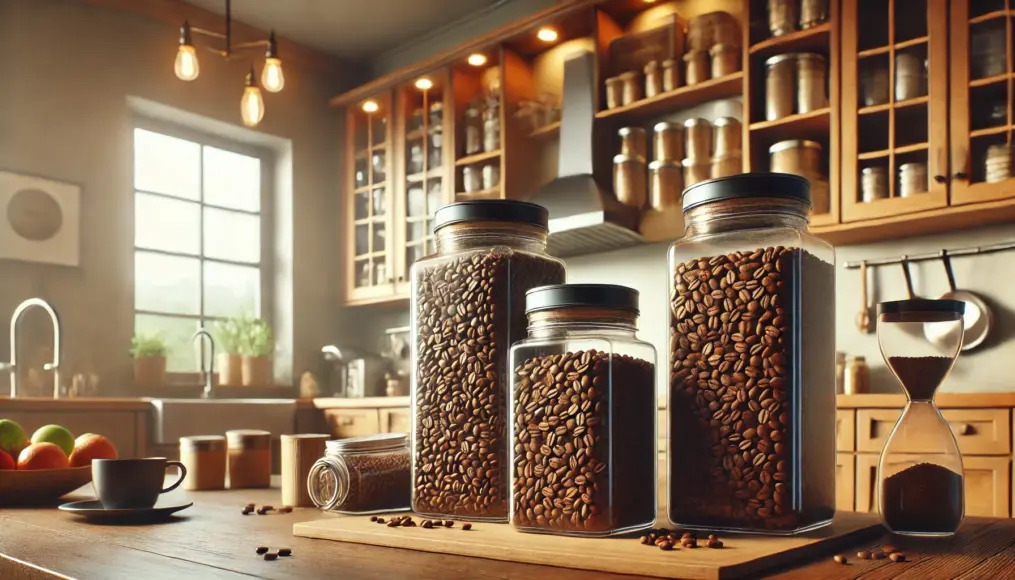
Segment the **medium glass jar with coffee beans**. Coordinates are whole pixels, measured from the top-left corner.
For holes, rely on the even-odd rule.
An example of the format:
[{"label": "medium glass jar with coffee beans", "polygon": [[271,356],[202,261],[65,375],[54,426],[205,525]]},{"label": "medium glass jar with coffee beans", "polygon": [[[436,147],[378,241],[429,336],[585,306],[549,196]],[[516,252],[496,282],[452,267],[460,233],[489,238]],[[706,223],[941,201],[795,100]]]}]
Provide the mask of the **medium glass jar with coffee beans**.
[{"label": "medium glass jar with coffee beans", "polygon": [[605,536],[650,528],[656,518],[657,486],[655,348],[636,337],[636,322],[639,312],[639,292],[629,287],[605,284],[563,284],[532,289],[527,295],[528,337],[511,348],[512,384],[511,523],[518,530],[584,536]]},{"label": "medium glass jar with coffee beans", "polygon": [[834,515],[835,473],[835,292],[834,253],[831,246],[806,231],[811,202],[808,180],[792,174],[757,173],[710,180],[686,189],[682,198],[686,235],[669,249],[669,457],[669,518],[676,526],[774,534],[790,534],[827,525]]},{"label": "medium glass jar with coffee beans", "polygon": [[525,293],[534,287],[565,282],[565,264],[546,253],[548,211],[540,205],[506,200],[484,200],[456,203],[439,208],[435,215],[436,254],[415,262],[411,270],[412,418],[412,509],[421,515],[446,518],[500,521],[508,520],[508,451],[509,347],[526,335]]}]

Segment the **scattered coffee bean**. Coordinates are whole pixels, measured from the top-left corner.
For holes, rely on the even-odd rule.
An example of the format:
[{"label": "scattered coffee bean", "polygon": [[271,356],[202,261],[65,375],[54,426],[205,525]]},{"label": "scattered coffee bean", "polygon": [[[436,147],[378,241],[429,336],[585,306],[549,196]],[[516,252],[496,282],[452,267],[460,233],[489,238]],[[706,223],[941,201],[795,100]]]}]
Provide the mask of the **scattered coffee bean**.
[{"label": "scattered coffee bean", "polygon": [[885,544],[881,549],[882,552],[886,554],[890,554],[897,551],[897,547],[891,544]]},{"label": "scattered coffee bean", "polygon": [[514,525],[556,530],[595,531],[634,527],[653,520],[656,512],[653,489],[656,458],[653,441],[658,436],[649,412],[655,406],[654,365],[641,359],[590,349],[529,358],[515,369],[514,398]]},{"label": "scattered coffee bean", "polygon": [[835,555],[833,559],[836,563],[842,564],[844,565],[848,563],[848,559],[844,556],[842,555]]},{"label": "scattered coffee bean", "polygon": [[432,529],[433,527],[433,523],[429,520],[424,520],[423,524],[422,522],[422,527],[425,529]]},{"label": "scattered coffee bean", "polygon": [[[670,520],[699,524],[772,530],[790,530],[831,517],[835,510],[824,494],[808,495],[800,506],[795,505],[793,483],[802,479],[821,489],[832,489],[834,474],[833,456],[816,461],[799,462],[798,440],[806,443],[808,449],[830,449],[834,435],[821,418],[809,419],[810,402],[798,409],[809,375],[824,375],[827,365],[800,358],[801,345],[821,352],[826,344],[832,349],[828,324],[805,324],[798,328],[795,319],[800,303],[814,305],[814,316],[823,316],[827,297],[834,288],[834,266],[807,252],[780,246],[743,251],[673,263],[670,308],[670,498]],[[830,394],[815,407],[834,406]],[[798,414],[804,423],[793,422]]]},{"label": "scattered coffee bean", "polygon": [[252,510],[245,508],[244,508],[241,513],[245,516],[250,514],[251,512],[252,514]]},{"label": "scattered coffee bean", "polygon": [[525,293],[533,287],[565,282],[564,264],[558,260],[526,253],[496,249],[458,254],[451,259],[417,263],[414,268],[416,383],[413,508],[419,513],[506,518],[508,514],[508,359],[510,345],[526,336]]},{"label": "scattered coffee bean", "polygon": [[399,527],[401,524],[401,520],[394,519],[386,523],[387,527]]},{"label": "scattered coffee bean", "polygon": [[289,548],[280,548],[278,551],[278,555],[281,557],[287,557],[291,556],[292,552],[293,551]]},{"label": "scattered coffee bean", "polygon": [[279,513],[289,513],[293,512],[293,507],[287,506],[286,506],[279,509]]},{"label": "scattered coffee bean", "polygon": [[715,549],[720,549],[724,546],[723,542],[717,539],[709,540],[707,544],[706,544],[708,548]]},{"label": "scattered coffee bean", "polygon": [[892,552],[889,556],[890,560],[897,563],[906,561],[906,557],[904,553],[900,552]]},{"label": "scattered coffee bean", "polygon": [[266,506],[262,506],[262,509],[266,511],[271,511],[275,509],[273,506],[269,505],[264,505]]},{"label": "scattered coffee bean", "polygon": [[263,554],[268,552],[270,548],[262,546],[261,547],[257,547],[255,551],[256,551],[257,554]]},{"label": "scattered coffee bean", "polygon": [[378,519],[377,516],[371,516],[369,521],[372,522],[377,522]]},{"label": "scattered coffee bean", "polygon": [[379,524],[383,524],[385,523],[385,519],[381,517],[379,517],[374,521]]},{"label": "scattered coffee bean", "polygon": [[872,558],[876,560],[885,559],[888,555],[883,552],[873,552],[872,554]]},{"label": "scattered coffee bean", "polygon": [[263,555],[263,559],[267,561],[272,561],[277,560],[279,554],[271,552],[268,552]]},{"label": "scattered coffee bean", "polygon": [[710,541],[714,541],[719,539],[718,538],[716,535],[712,534],[710,534],[707,539]]},{"label": "scattered coffee bean", "polygon": [[695,549],[699,547],[697,543],[697,541],[690,541],[683,545],[689,549]]},{"label": "scattered coffee bean", "polygon": [[681,535],[681,539],[691,539],[695,538],[695,534],[691,532],[687,531],[689,532],[685,532]]},{"label": "scattered coffee bean", "polygon": [[452,520],[445,520],[443,524],[445,528],[451,528],[453,527],[455,522]]},{"label": "scattered coffee bean", "polygon": [[252,510],[256,508],[256,504],[254,503],[249,503],[244,506]]},{"label": "scattered coffee bean", "polygon": [[648,545],[654,543],[654,539],[651,536],[647,535],[645,536],[641,536],[639,540],[641,544],[646,545]]},{"label": "scattered coffee bean", "polygon": [[869,560],[872,558],[872,554],[868,551],[859,551],[857,554],[857,558],[863,560]]},{"label": "scattered coffee bean", "polygon": [[463,531],[468,531],[472,529],[472,524],[467,522],[465,523],[463,523],[462,528]]},{"label": "scattered coffee bean", "polygon": [[401,525],[403,525],[403,527],[417,527],[417,523],[411,519]]},{"label": "scattered coffee bean", "polygon": [[260,508],[256,510],[256,514],[259,515],[266,515],[267,513],[267,511],[262,508]]},{"label": "scattered coffee bean", "polygon": [[669,551],[673,549],[673,543],[669,541],[663,541],[662,543],[658,544],[657,544],[660,549],[664,551]]}]

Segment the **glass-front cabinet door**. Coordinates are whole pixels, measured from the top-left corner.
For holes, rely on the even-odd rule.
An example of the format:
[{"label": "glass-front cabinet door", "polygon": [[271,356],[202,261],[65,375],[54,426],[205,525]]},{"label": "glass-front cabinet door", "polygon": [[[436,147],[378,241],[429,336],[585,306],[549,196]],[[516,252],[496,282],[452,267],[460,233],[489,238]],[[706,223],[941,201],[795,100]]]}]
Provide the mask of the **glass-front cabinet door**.
[{"label": "glass-front cabinet door", "polygon": [[349,251],[346,262],[347,303],[359,303],[389,299],[394,292],[394,274],[392,264],[391,226],[392,222],[392,199],[391,190],[394,183],[392,176],[392,106],[390,93],[363,101],[348,110],[347,118],[351,166],[348,172],[350,179],[347,212],[351,219],[351,227],[347,229],[347,247]]},{"label": "glass-front cabinet door", "polygon": [[396,295],[409,295],[409,270],[415,261],[434,252],[433,217],[438,208],[452,200],[451,183],[448,170],[452,162],[450,85],[447,71],[441,70],[420,77],[398,88],[396,98],[402,171],[400,172],[401,186],[396,191],[398,196],[396,225]]},{"label": "glass-front cabinet door", "polygon": [[952,205],[998,200],[1015,196],[1015,183],[1012,169],[1013,93],[1013,24],[1015,0],[956,0],[951,4],[951,89]]},{"label": "glass-front cabinet door", "polygon": [[889,217],[945,207],[948,203],[948,31],[947,18],[949,0],[843,0],[842,19],[842,221],[847,222]]}]

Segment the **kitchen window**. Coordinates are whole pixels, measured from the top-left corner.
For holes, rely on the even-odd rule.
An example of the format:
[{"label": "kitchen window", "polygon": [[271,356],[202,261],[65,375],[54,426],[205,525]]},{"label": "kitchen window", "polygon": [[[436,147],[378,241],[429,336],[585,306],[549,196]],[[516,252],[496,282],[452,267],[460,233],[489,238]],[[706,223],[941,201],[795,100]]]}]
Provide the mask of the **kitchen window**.
[{"label": "kitchen window", "polygon": [[167,343],[167,371],[178,373],[196,373],[205,354],[192,345],[192,334],[201,326],[213,331],[213,321],[244,313],[260,316],[266,305],[265,238],[268,231],[261,216],[265,204],[266,162],[264,156],[241,145],[221,142],[209,137],[138,127],[134,128],[134,333],[158,333]]}]

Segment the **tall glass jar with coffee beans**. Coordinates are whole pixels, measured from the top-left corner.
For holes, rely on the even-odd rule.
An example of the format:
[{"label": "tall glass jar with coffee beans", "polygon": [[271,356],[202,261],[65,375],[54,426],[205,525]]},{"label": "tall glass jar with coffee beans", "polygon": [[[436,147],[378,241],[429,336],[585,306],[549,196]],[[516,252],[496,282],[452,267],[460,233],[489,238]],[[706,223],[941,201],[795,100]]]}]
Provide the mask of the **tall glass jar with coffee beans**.
[{"label": "tall glass jar with coffee beans", "polygon": [[639,292],[631,288],[606,284],[565,284],[532,289],[527,295],[528,337],[511,348],[512,384],[511,401],[512,473],[511,523],[517,530],[586,536],[605,536],[650,528],[655,520],[657,507],[656,395],[654,346],[636,337],[636,322],[639,312]]},{"label": "tall glass jar with coffee beans", "polygon": [[807,232],[810,192],[807,180],[791,174],[742,174],[699,183],[683,192],[685,236],[669,249],[670,332],[669,347],[669,518],[677,526],[788,535],[828,524],[834,513],[835,477],[835,437],[834,254],[832,247]]},{"label": "tall glass jar with coffee beans", "polygon": [[508,447],[509,351],[511,344],[526,335],[525,292],[534,287],[565,282],[564,263],[546,253],[548,214],[545,208],[530,203],[502,200],[458,202],[438,209],[435,215],[436,254],[414,263],[411,273],[412,410],[412,510],[422,515],[460,519],[508,521]]}]

